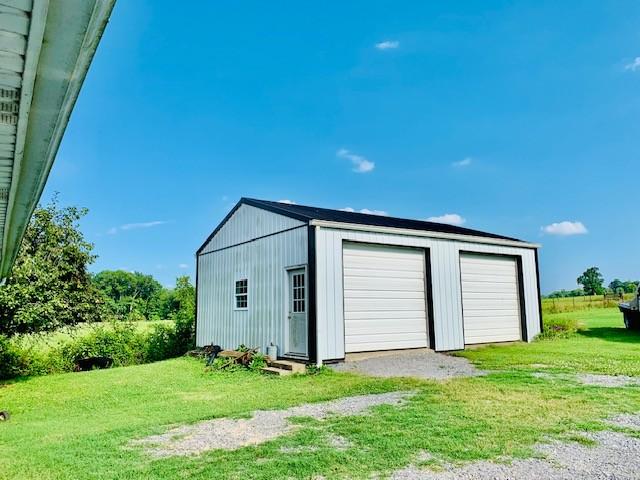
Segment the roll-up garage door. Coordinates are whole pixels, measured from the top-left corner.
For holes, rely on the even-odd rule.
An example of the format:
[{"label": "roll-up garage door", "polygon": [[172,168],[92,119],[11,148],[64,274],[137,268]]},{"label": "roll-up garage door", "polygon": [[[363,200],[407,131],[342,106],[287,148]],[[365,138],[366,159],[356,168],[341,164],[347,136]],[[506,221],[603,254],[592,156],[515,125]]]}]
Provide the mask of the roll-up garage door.
[{"label": "roll-up garage door", "polygon": [[343,252],[344,288],[345,350],[349,352],[384,350],[427,347],[427,328],[425,294],[425,266],[424,251],[417,249],[389,246],[349,243],[345,243]]},{"label": "roll-up garage door", "polygon": [[515,258],[487,255],[462,253],[460,258],[465,344],[489,343],[494,342],[516,341],[521,339],[521,318],[518,282],[518,268]]}]

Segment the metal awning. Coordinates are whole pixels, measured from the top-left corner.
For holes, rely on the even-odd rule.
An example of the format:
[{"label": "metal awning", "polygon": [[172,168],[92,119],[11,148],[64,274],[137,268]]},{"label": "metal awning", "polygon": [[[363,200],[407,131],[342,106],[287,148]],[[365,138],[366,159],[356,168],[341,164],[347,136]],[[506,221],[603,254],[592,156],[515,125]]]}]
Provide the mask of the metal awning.
[{"label": "metal awning", "polygon": [[14,261],[29,219],[41,195],[78,94],[116,0],[0,0],[0,278],[6,277]]}]

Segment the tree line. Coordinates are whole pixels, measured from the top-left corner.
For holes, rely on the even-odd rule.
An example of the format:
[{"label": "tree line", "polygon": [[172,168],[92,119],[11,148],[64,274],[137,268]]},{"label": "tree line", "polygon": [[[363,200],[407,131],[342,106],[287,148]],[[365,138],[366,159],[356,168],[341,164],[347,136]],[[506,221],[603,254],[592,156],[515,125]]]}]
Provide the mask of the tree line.
[{"label": "tree line", "polygon": [[0,334],[10,335],[54,330],[61,327],[87,322],[101,322],[111,320],[157,320],[170,319],[183,322],[193,322],[195,311],[195,289],[188,276],[178,277],[175,288],[167,289],[150,275],[119,270],[91,274],[88,269],[97,257],[93,252],[93,245],[85,239],[79,227],[79,220],[88,213],[87,209],[70,206],[62,208],[58,205],[58,200],[55,196],[48,205],[38,207],[31,218],[10,276],[0,288]]},{"label": "tree line", "polygon": [[548,295],[547,298],[562,298],[589,295],[603,295],[607,293],[617,294],[634,293],[638,290],[638,286],[640,285],[640,281],[623,281],[617,278],[611,281],[607,287],[605,287],[605,280],[598,267],[590,267],[576,279],[577,283],[582,287],[571,290],[564,290],[555,291]]}]

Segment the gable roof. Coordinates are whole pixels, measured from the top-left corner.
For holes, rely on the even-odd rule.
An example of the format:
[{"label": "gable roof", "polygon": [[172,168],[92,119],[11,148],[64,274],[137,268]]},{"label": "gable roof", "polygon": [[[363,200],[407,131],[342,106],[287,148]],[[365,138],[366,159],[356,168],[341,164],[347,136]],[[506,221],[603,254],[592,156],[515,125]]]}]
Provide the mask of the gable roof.
[{"label": "gable roof", "polygon": [[[320,221],[381,227],[420,231],[434,232],[446,234],[469,236],[523,243],[528,243],[520,239],[447,224],[411,219],[331,209],[248,198],[243,197],[209,236],[198,250],[198,255],[241,205],[248,205],[276,213],[308,223],[315,220]],[[528,245],[534,247],[533,243]]]}]

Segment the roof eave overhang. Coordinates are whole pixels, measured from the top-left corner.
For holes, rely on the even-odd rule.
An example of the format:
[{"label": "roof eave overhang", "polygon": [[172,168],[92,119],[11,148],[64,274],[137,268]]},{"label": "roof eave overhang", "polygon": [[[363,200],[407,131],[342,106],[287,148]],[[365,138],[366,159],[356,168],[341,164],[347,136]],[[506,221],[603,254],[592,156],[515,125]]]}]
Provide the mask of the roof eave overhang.
[{"label": "roof eave overhang", "polygon": [[81,87],[116,0],[54,0],[35,0],[32,9],[21,91],[12,176],[8,194],[6,214],[0,250],[0,279],[7,276],[16,257],[29,220],[40,198]]},{"label": "roof eave overhang", "polygon": [[540,244],[497,238],[478,236],[419,230],[389,227],[337,222],[322,220],[311,220],[310,224],[317,227],[335,229],[361,231],[421,237],[450,240],[471,243],[522,248],[537,249],[541,247]]}]

